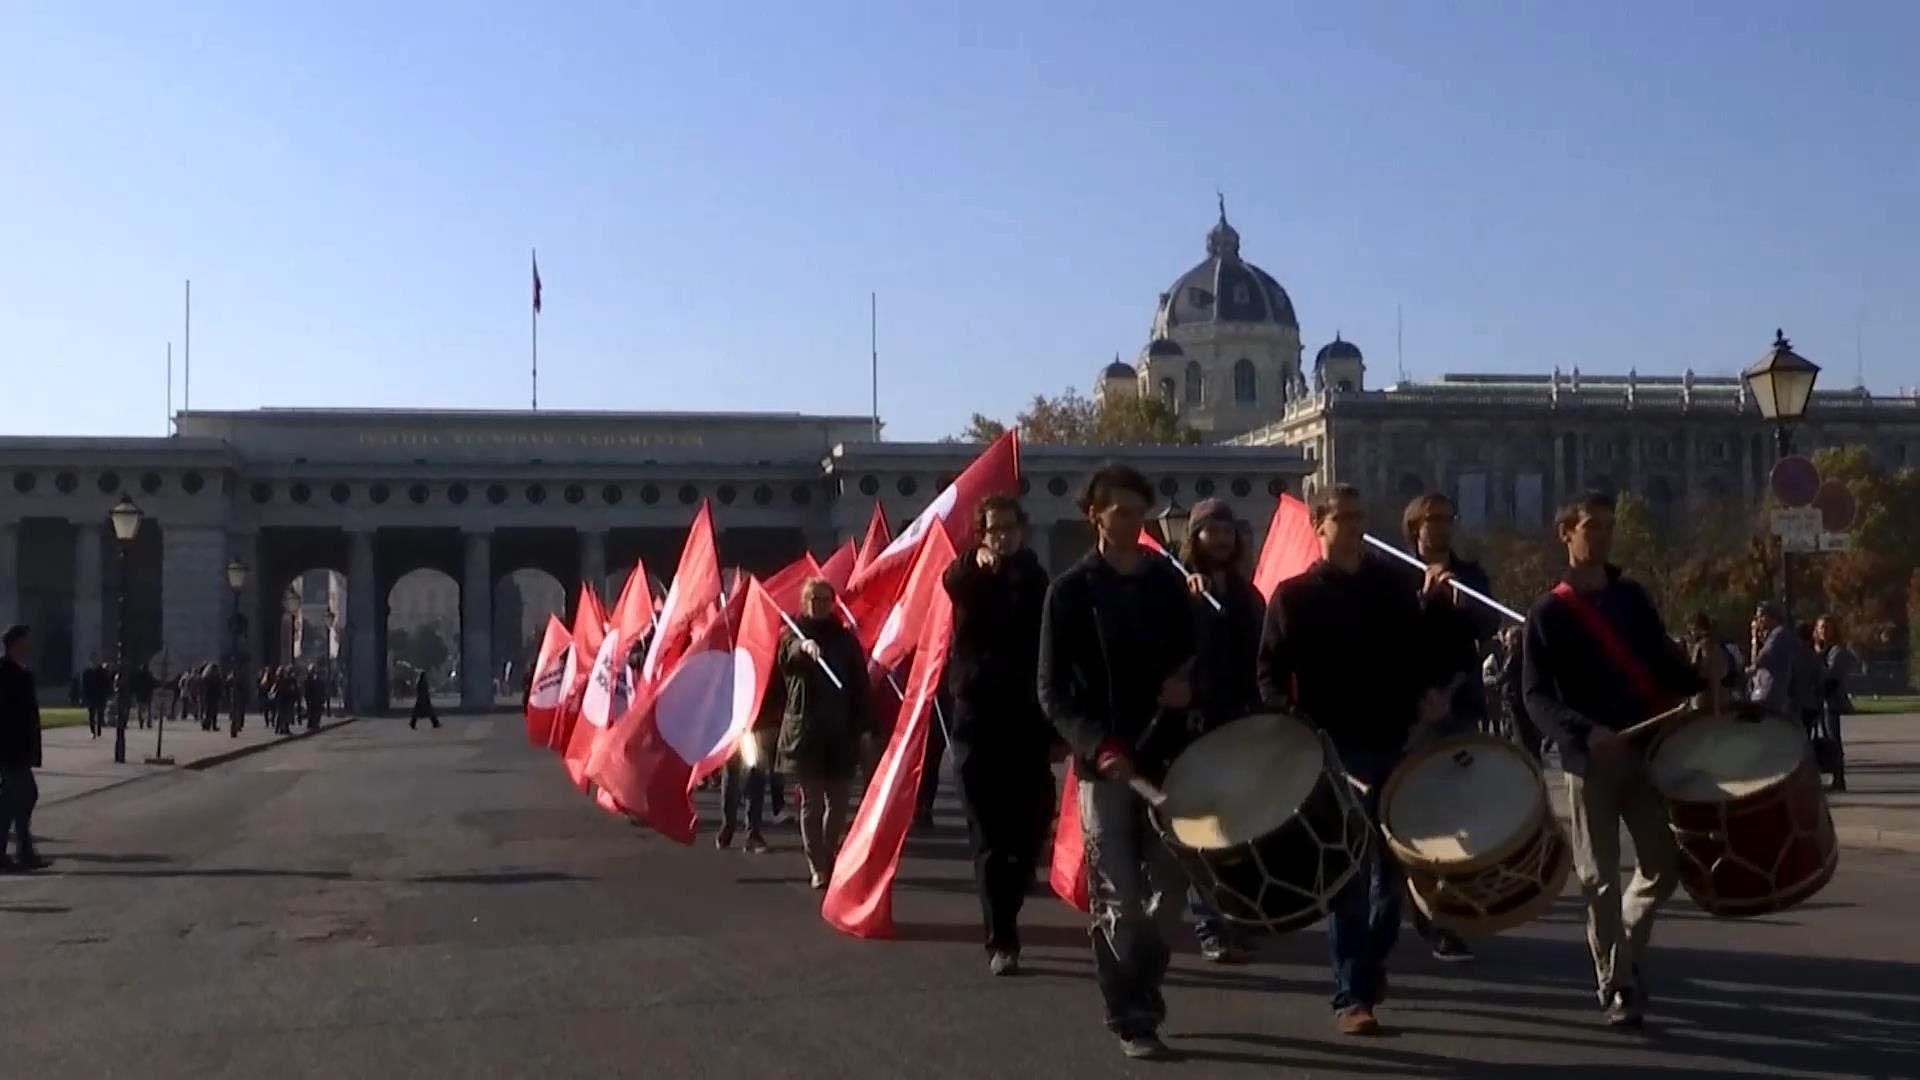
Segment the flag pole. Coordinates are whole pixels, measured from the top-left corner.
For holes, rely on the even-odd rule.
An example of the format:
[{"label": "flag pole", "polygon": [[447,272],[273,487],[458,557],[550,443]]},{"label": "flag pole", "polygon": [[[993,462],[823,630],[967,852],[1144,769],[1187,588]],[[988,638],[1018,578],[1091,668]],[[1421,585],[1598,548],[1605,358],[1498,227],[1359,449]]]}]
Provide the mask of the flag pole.
[{"label": "flag pole", "polygon": [[871,413],[874,442],[880,441],[880,422],[878,412],[877,385],[877,292],[870,292],[870,367]]},{"label": "flag pole", "polygon": [[172,405],[173,375],[173,361],[171,341],[168,341],[166,351],[167,397],[166,412],[166,431],[171,436],[173,429],[172,425],[173,413]]},{"label": "flag pole", "polygon": [[187,278],[185,287],[184,346],[183,411],[191,411],[191,281]]},{"label": "flag pole", "polygon": [[539,284],[537,265],[537,250],[531,249],[532,253],[532,265],[534,280],[534,290],[531,317],[531,405],[533,412],[538,410],[538,321],[540,309]]}]

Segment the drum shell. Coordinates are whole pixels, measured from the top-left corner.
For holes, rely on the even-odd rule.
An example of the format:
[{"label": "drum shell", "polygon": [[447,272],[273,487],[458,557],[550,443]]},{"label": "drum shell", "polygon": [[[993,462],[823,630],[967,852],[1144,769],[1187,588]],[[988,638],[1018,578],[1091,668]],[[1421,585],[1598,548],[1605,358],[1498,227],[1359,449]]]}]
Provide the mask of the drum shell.
[{"label": "drum shell", "polygon": [[[1794,769],[1774,784],[1746,796],[1718,801],[1679,798],[1662,791],[1679,854],[1678,872],[1682,886],[1703,910],[1721,917],[1757,916],[1786,910],[1812,896],[1827,884],[1837,867],[1838,845],[1818,772],[1809,748]],[[1650,761],[1684,724],[1677,724],[1663,732],[1650,749]]]}]

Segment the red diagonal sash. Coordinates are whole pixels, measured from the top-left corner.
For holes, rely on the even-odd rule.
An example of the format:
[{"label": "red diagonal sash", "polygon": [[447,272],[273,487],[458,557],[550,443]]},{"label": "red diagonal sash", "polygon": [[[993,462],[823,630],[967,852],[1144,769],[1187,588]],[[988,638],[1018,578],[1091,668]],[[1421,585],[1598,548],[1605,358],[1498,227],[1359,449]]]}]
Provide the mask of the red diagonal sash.
[{"label": "red diagonal sash", "polygon": [[1653,711],[1662,711],[1671,705],[1671,696],[1661,692],[1646,665],[1632,654],[1603,614],[1588,600],[1577,592],[1569,583],[1562,581],[1554,586],[1550,593],[1574,613],[1590,635],[1599,645],[1613,667],[1626,679],[1634,693]]}]

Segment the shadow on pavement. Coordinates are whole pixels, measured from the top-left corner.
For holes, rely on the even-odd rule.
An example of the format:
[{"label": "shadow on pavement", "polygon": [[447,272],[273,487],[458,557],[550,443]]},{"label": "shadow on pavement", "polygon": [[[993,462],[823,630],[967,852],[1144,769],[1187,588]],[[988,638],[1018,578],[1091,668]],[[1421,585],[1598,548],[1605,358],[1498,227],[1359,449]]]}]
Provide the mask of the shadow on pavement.
[{"label": "shadow on pavement", "polygon": [[315,870],[288,870],[265,868],[234,867],[230,868],[191,868],[136,870],[93,870],[70,873],[68,877],[181,878],[293,878],[333,881],[351,880],[354,875],[347,871]]},{"label": "shadow on pavement", "polygon": [[[130,853],[124,854],[82,853],[62,852],[58,855],[62,862],[89,863],[116,865],[143,864],[162,864],[176,861],[170,856],[155,854]],[[42,845],[51,842],[43,840]]]},{"label": "shadow on pavement", "polygon": [[513,885],[596,880],[565,872],[541,871],[503,871],[426,875],[412,877],[411,881],[419,883],[440,884]]},{"label": "shadow on pavement", "polygon": [[68,912],[72,909],[64,906],[29,904],[19,904],[17,905],[0,905],[0,913],[33,914],[63,914]]}]

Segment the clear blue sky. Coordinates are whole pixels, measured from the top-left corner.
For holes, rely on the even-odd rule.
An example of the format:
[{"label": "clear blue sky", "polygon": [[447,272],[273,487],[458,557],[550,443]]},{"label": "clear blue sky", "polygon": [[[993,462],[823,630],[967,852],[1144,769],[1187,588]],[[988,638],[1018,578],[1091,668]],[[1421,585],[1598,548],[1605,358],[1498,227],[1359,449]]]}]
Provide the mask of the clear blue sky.
[{"label": "clear blue sky", "polygon": [[1040,4],[22,3],[0,5],[0,433],[160,433],[167,340],[180,358],[182,279],[194,279],[193,405],[525,407],[528,394],[528,248],[538,246],[546,291],[540,350],[543,407],[867,411],[867,296],[880,292],[881,408],[895,439],[951,433],[975,410],[1006,416],[1033,393],[1089,384],[1099,364],[1142,345],[1156,294],[1200,257],[1218,186],[1250,256],[1293,294],[1309,354],[1338,329],[1369,351],[1374,376],[1392,377],[1395,305],[1404,306],[1406,366],[1418,377],[1452,370],[1731,371],[1761,354],[1777,324],[1840,385],[1852,384],[1859,327],[1868,384],[1888,393],[1920,376],[1920,5],[1910,3]]}]

